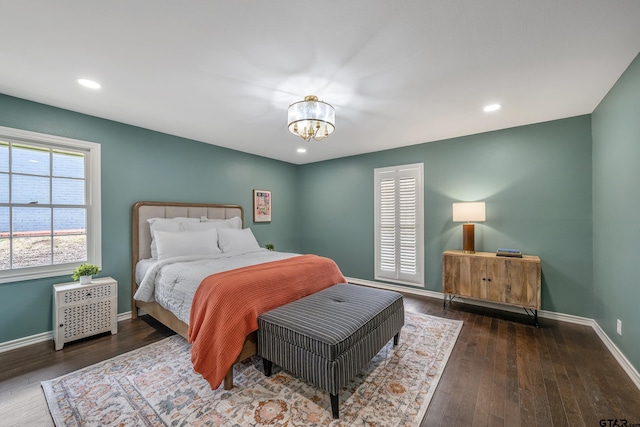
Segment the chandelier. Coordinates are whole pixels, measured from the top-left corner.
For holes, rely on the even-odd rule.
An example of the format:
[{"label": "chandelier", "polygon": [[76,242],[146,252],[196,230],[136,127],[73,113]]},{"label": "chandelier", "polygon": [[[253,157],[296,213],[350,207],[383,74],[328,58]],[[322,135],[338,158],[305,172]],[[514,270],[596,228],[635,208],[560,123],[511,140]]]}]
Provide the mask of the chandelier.
[{"label": "chandelier", "polygon": [[312,139],[319,141],[329,136],[335,130],[335,109],[329,104],[319,100],[316,96],[311,95],[305,97],[304,101],[301,101],[291,104],[288,109],[288,128],[290,132],[308,141]]}]

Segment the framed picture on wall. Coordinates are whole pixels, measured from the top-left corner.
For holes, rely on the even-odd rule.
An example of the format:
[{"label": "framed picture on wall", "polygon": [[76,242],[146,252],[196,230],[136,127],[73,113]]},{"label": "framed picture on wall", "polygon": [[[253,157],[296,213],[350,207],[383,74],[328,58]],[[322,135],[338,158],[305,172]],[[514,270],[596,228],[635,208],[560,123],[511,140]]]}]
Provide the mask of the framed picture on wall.
[{"label": "framed picture on wall", "polygon": [[270,222],[271,220],[272,209],[271,198],[271,191],[265,190],[259,190],[253,189],[253,222]]}]

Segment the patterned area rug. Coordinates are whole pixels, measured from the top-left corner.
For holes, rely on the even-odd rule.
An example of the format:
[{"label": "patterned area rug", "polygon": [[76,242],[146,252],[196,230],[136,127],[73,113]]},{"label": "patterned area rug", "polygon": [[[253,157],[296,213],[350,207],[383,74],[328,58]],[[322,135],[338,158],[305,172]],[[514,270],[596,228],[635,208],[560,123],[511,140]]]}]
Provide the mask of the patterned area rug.
[{"label": "patterned area rug", "polygon": [[236,365],[233,390],[222,389],[211,390],[206,381],[193,371],[190,359],[190,346],[181,336],[175,336],[41,384],[56,426],[264,426],[417,426],[424,415],[462,326],[462,322],[407,312],[398,347],[394,348],[391,340],[374,358],[367,369],[340,392],[340,420],[332,420],[329,396],[274,366],[274,374],[268,378],[264,376],[261,360],[256,356]]}]

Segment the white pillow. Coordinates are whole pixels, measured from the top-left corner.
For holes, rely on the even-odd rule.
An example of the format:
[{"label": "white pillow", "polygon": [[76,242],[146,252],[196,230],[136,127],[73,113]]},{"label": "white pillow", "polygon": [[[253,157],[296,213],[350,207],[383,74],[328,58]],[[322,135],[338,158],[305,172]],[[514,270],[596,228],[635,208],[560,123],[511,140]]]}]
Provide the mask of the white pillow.
[{"label": "white pillow", "polygon": [[199,218],[177,217],[173,217],[175,218],[151,218],[146,221],[150,224],[161,223],[168,223],[195,222],[200,222]]},{"label": "white pillow", "polygon": [[234,251],[241,251],[245,252],[260,249],[260,247],[250,229],[250,228],[243,229],[218,229],[218,244],[223,253]]},{"label": "white pillow", "polygon": [[211,229],[221,229],[225,228],[227,229],[232,228],[228,222],[224,221],[207,221],[205,222],[190,222],[181,224],[181,229],[185,231],[195,231]]},{"label": "white pillow", "polygon": [[178,256],[189,256],[193,255],[202,256],[208,256],[221,253],[217,243],[218,234],[216,229],[209,230],[172,232],[166,231],[156,231],[155,238],[157,245],[158,259],[160,260]]},{"label": "white pillow", "polygon": [[238,216],[233,217],[229,219],[209,219],[203,216],[201,218],[201,222],[211,223],[219,225],[215,228],[225,228],[242,229],[242,219]]},{"label": "white pillow", "polygon": [[177,232],[182,230],[182,224],[189,223],[199,223],[200,219],[196,218],[175,217],[177,218],[151,218],[147,220],[150,225],[151,241],[151,255],[153,259],[157,259],[157,247],[155,239],[155,231],[162,231]]}]

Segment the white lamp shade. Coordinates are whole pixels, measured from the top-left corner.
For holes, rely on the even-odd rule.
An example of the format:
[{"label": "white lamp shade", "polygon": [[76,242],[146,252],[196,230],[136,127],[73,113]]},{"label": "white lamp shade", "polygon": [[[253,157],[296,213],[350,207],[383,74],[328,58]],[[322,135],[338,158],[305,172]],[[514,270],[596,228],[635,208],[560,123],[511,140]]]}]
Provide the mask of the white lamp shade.
[{"label": "white lamp shade", "polygon": [[482,222],[486,220],[485,202],[462,202],[460,203],[453,203],[453,222]]}]

